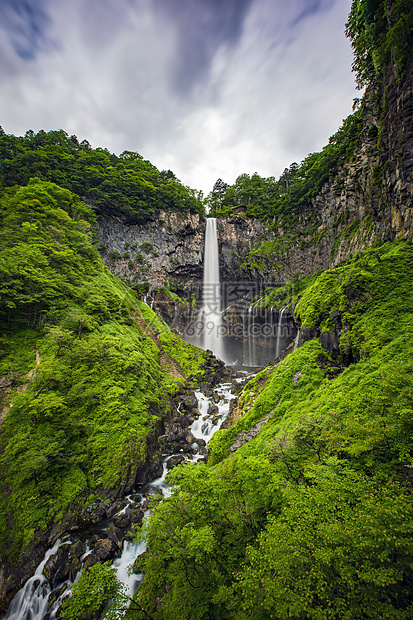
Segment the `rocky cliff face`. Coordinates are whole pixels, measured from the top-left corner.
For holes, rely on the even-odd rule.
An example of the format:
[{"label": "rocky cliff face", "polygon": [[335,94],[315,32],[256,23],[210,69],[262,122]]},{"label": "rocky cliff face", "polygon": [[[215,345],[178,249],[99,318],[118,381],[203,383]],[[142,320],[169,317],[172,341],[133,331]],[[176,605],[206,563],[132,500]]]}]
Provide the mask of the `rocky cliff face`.
[{"label": "rocky cliff face", "polygon": [[376,239],[404,239],[413,237],[413,175],[413,102],[412,95],[413,71],[409,73],[403,84],[399,83],[393,68],[389,67],[384,84],[370,88],[366,95],[363,108],[364,128],[360,146],[356,149],[351,160],[346,163],[313,201],[313,205],[319,215],[321,222],[318,232],[323,235],[322,245],[330,254],[330,264],[333,266],[369,245]]},{"label": "rocky cliff face", "polygon": [[[413,206],[412,202],[413,192],[413,70],[411,69],[406,80],[401,86],[398,82],[396,76],[390,67],[388,71],[387,82],[387,88],[381,87],[380,91],[381,103],[381,117],[379,121],[383,125],[379,134],[380,142],[380,152],[379,163],[383,181],[382,204],[389,219],[391,234],[397,238],[411,238],[413,234]],[[384,106],[385,99],[388,104]]]},{"label": "rocky cliff face", "polygon": [[98,232],[101,243],[100,247],[103,259],[111,271],[132,285],[142,284],[149,291],[165,287],[172,288],[176,287],[184,289],[198,286],[202,278],[202,269],[205,231],[205,218],[199,215],[182,216],[175,213],[168,213],[161,211],[158,218],[149,217],[140,224],[129,224],[121,218],[115,217],[100,219]]},{"label": "rocky cliff face", "polygon": [[[403,83],[399,83],[393,68],[389,67],[384,84],[371,86],[363,101],[363,133],[359,144],[348,159],[322,188],[293,230],[290,226],[248,218],[241,206],[235,216],[219,219],[217,226],[219,246],[221,280],[224,286],[224,303],[227,308],[234,296],[257,297],[268,286],[276,286],[290,280],[295,274],[304,275],[335,266],[378,239],[412,238],[413,232],[413,84],[413,70],[409,73]],[[199,304],[201,297],[204,248],[205,218],[199,215],[183,216],[161,213],[159,219],[149,219],[140,225],[130,225],[117,218],[101,219],[99,234],[103,247],[103,257],[110,270],[133,285],[143,285],[163,306],[165,320],[182,328],[184,311],[188,316],[188,308],[173,307],[160,289],[166,287]]]}]

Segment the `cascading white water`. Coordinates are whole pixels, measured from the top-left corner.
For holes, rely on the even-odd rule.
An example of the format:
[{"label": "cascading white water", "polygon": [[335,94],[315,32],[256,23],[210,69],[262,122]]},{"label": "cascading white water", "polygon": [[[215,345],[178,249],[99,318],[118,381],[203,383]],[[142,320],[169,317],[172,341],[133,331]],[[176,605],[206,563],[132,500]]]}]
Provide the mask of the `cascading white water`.
[{"label": "cascading white water", "polygon": [[[42,620],[49,611],[49,596],[52,590],[50,583],[43,574],[43,570],[48,558],[56,552],[61,544],[59,539],[54,546],[47,551],[42,561],[37,568],[34,574],[18,592],[12,601],[4,618],[6,620]],[[62,601],[59,598],[54,610],[51,610],[48,616],[51,619],[55,618],[56,611]]]},{"label": "cascading white water", "polygon": [[283,316],[285,308],[281,308],[279,315],[279,317],[277,331],[276,353],[276,357],[278,357],[281,351],[280,349],[281,347],[281,340],[282,330]]},{"label": "cascading white water", "polygon": [[[52,587],[44,575],[43,570],[48,558],[56,552],[61,543],[58,541],[54,547],[49,550],[33,576],[27,582],[14,598],[2,620],[53,620],[56,616],[62,600],[68,593],[72,584],[70,580],[65,581],[67,589],[53,604],[49,604],[49,596],[52,591]],[[231,384],[227,383],[216,386],[215,391],[221,399],[217,404],[218,412],[210,412],[211,399],[200,392],[196,392],[200,415],[189,428],[195,438],[202,439],[207,443],[228,415],[230,402],[235,397],[231,392]],[[116,576],[125,585],[127,596],[132,596],[134,592],[143,578],[143,574],[137,575],[129,570],[137,556],[144,552],[146,548],[145,542],[129,542],[125,541],[123,547],[121,556],[113,561],[113,566],[116,570]],[[151,482],[150,486],[158,488],[166,498],[171,492],[171,488],[165,479],[167,474],[166,457],[164,464],[163,476]],[[196,462],[202,455],[198,454],[192,456],[192,461]],[[85,559],[90,552],[89,548],[80,560]],[[144,518],[150,518],[150,511],[148,511]],[[126,507],[119,511],[118,516],[125,511]],[[76,579],[80,578],[79,572]],[[64,544],[69,544],[66,540]]]},{"label": "cascading white water", "polygon": [[246,339],[247,347],[247,353],[244,357],[244,363],[246,366],[253,367],[258,365],[257,360],[257,346],[256,339],[257,333],[255,329],[255,325],[256,307],[251,304],[248,308],[247,331]]},{"label": "cascading white water", "polygon": [[218,248],[216,222],[216,218],[208,218],[206,226],[203,283],[203,290],[202,307],[200,313],[200,320],[202,324],[202,330],[203,338],[202,345],[204,349],[210,349],[218,359],[224,359],[223,328],[221,313],[221,301]]},{"label": "cascading white water", "polygon": [[130,570],[135,559],[146,550],[146,545],[144,541],[136,542],[125,541],[123,547],[121,556],[113,562],[113,566],[116,570],[116,576],[118,580],[122,582],[125,588],[124,593],[127,597],[132,597],[143,578],[143,574],[136,574]]}]

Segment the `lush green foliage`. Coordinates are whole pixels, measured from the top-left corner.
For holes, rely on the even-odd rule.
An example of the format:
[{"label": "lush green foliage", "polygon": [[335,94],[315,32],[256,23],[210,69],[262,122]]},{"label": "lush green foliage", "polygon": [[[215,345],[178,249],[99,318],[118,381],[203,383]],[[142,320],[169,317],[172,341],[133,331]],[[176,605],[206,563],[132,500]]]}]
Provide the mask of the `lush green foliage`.
[{"label": "lush green foliage", "polygon": [[315,273],[300,278],[297,274],[286,284],[269,292],[266,296],[260,299],[257,303],[259,307],[274,307],[279,309],[286,308],[293,310],[302,294],[304,290],[310,286],[322,272],[322,270],[320,270]]},{"label": "lush green foliage", "polygon": [[1,292],[0,310],[1,338],[0,372],[2,392],[13,404],[4,417],[0,441],[1,485],[0,536],[2,553],[17,553],[40,531],[61,520],[69,508],[74,512],[81,510],[98,494],[104,497],[108,489],[124,487],[147,456],[146,438],[168,406],[168,396],[188,379],[197,380],[202,374],[207,360],[203,352],[179,340],[157,316],[105,268],[90,240],[93,214],[73,193],[52,183],[34,179],[26,186],[5,190],[0,203],[0,270]]},{"label": "lush green foliage", "polygon": [[[155,620],[171,617],[173,609],[182,609],[182,618],[256,620],[294,618],[322,619],[383,618],[406,619],[412,617],[413,515],[411,496],[411,465],[413,453],[413,298],[413,249],[407,242],[387,243],[359,254],[337,270],[320,273],[303,284],[295,315],[304,325],[333,329],[338,316],[342,322],[339,360],[333,360],[316,339],[308,342],[277,365],[259,373],[245,387],[239,399],[233,427],[216,433],[210,442],[211,458],[208,465],[175,468],[173,478],[177,485],[171,497],[154,508],[146,533],[149,549],[146,559],[146,575],[138,597]],[[229,449],[234,440],[266,418],[258,434],[229,457]],[[163,605],[150,607],[156,595]]]},{"label": "lush green foliage", "polygon": [[393,0],[389,2],[385,0],[354,0],[347,25],[346,34],[351,39],[354,52],[354,58],[353,69],[356,74],[358,83],[361,87],[375,80],[386,68],[389,62],[393,62],[400,79],[404,78],[411,65],[413,51],[413,8],[410,0]]},{"label": "lush green foliage", "polygon": [[248,548],[246,570],[239,576],[244,610],[248,610],[250,618],[291,618],[351,620],[355,618],[410,618],[413,608],[410,586],[412,577],[413,543],[413,512],[411,498],[399,486],[390,484],[384,487],[359,473],[341,469],[320,474],[314,486],[288,486],[285,492],[285,504],[281,517],[271,516],[267,527],[259,536],[255,545]]},{"label": "lush green foliage", "polygon": [[4,192],[1,200],[0,223],[0,317],[4,320],[13,313],[13,321],[19,320],[30,326],[37,324],[41,315],[51,307],[65,305],[67,296],[79,299],[82,295],[81,288],[88,274],[96,274],[99,269],[100,261],[98,253],[91,244],[91,223],[93,223],[93,214],[80,199],[69,191],[47,182],[42,182],[38,179],[32,179],[26,187],[16,187]]},{"label": "lush green foliage", "polygon": [[122,595],[122,590],[120,582],[116,579],[115,570],[110,567],[110,562],[98,563],[86,570],[82,572],[80,579],[71,587],[71,597],[63,602],[63,620],[78,620],[79,617],[85,616],[89,618],[93,617],[93,614],[98,613],[102,617],[101,613],[105,607],[108,600],[113,600],[108,608],[106,608],[104,616],[105,620],[111,620],[119,617],[119,613],[115,611],[124,603]]},{"label": "lush green foliage", "polygon": [[5,134],[0,135],[0,182],[6,186],[26,185],[30,178],[36,177],[53,182],[72,191],[90,204],[100,213],[116,214],[120,213],[132,220],[146,217],[161,210],[182,212],[203,212],[202,193],[182,185],[171,171],[160,171],[136,152],[126,151],[117,156],[102,148],[92,149],[87,140],[79,144],[76,136],[70,136],[63,130],[45,132],[40,130],[37,134],[29,130],[23,138]]},{"label": "lush green foliage", "polygon": [[[154,618],[172,618],[178,610],[180,620],[233,617],[239,603],[234,591],[233,576],[243,560],[247,544],[254,539],[265,523],[268,509],[275,513],[279,510],[280,493],[268,478],[274,468],[266,458],[233,459],[218,469],[207,468],[204,464],[186,465],[184,470],[177,468],[170,477],[176,486],[171,498],[159,504],[153,512],[143,533],[146,538],[149,549],[144,567],[145,573],[144,584],[137,598],[144,608],[149,609]],[[154,597],[162,595],[162,610],[160,614],[152,610]],[[255,490],[259,484],[266,487],[265,493],[257,494]],[[172,588],[164,588],[164,584],[173,584]]]},{"label": "lush green foliage", "polygon": [[211,439],[209,446],[212,465],[229,455],[229,450],[239,433],[247,431],[268,414],[272,414],[272,419],[281,419],[284,415],[288,415],[291,410],[303,397],[303,393],[297,391],[293,382],[293,378],[297,373],[301,373],[300,385],[310,393],[317,388],[324,379],[324,375],[319,367],[318,360],[323,351],[318,342],[310,342],[298,350],[294,356],[290,356],[283,364],[279,366],[275,375],[271,368],[259,372],[248,384],[239,399],[238,405],[241,416],[231,428],[217,431]]}]

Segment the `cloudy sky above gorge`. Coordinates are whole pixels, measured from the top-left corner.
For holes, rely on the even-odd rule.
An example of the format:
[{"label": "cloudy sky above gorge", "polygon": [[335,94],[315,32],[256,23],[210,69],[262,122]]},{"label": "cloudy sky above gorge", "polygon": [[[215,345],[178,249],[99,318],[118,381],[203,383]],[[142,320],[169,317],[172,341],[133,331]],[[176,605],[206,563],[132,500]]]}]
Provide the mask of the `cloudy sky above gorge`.
[{"label": "cloudy sky above gorge", "polygon": [[350,43],[343,35],[352,0],[0,0],[0,123],[6,132],[22,136],[27,130],[60,129],[118,154],[125,150],[137,151],[160,169],[171,169],[184,184],[208,193],[218,177],[231,184],[242,172],[278,177],[292,161],[300,162],[308,153],[320,150],[352,110],[353,98],[359,96],[351,71],[352,55]]}]

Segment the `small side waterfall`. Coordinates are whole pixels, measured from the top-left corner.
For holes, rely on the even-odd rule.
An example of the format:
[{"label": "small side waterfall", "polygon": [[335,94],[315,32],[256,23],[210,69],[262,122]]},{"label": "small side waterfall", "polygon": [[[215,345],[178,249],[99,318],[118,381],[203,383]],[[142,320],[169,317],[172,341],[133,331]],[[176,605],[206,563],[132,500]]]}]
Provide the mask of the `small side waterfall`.
[{"label": "small side waterfall", "polygon": [[202,307],[200,311],[200,321],[202,324],[202,345],[204,349],[208,349],[212,351],[216,357],[223,359],[224,355],[223,337],[224,333],[224,327],[222,323],[221,310],[221,298],[219,268],[218,243],[217,239],[216,218],[208,218],[206,228],[204,262],[203,289]]},{"label": "small side waterfall", "polygon": [[[15,596],[10,605],[5,616],[1,616],[6,620],[42,620],[46,617],[51,620],[56,617],[56,609],[61,605],[62,596],[57,599],[57,603],[54,610],[50,610],[49,600],[52,590],[52,586],[46,578],[43,572],[44,567],[49,557],[56,553],[60,545],[59,539],[54,546],[47,551],[42,562],[38,566],[34,574],[18,592]],[[61,584],[68,586],[69,581],[66,581]],[[63,592],[65,588],[61,588]]]},{"label": "small side waterfall", "polygon": [[258,302],[252,303],[246,306],[242,313],[243,343],[242,358],[244,367],[261,367],[270,364],[274,358],[278,358],[281,353],[293,340],[291,328],[289,324],[287,306],[278,310],[273,307],[261,307]]},{"label": "small side waterfall", "polygon": [[276,357],[280,356],[281,349],[280,351],[281,343],[282,330],[283,320],[283,316],[285,309],[286,308],[281,308],[280,312],[279,313],[279,317],[277,329],[276,353]]},{"label": "small side waterfall", "polygon": [[254,367],[258,365],[257,361],[256,350],[256,337],[254,321],[256,314],[256,308],[251,304],[248,308],[248,312],[246,318],[246,322],[244,321],[244,328],[246,351],[244,347],[243,356],[243,361],[246,366]]}]

